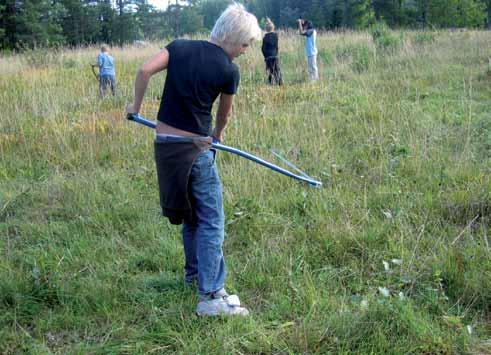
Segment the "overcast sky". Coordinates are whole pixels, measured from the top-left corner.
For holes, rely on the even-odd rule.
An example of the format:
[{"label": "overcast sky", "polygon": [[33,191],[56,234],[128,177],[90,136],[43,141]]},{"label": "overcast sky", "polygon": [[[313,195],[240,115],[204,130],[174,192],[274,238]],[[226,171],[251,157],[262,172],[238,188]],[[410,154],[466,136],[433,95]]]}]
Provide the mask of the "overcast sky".
[{"label": "overcast sky", "polygon": [[[151,5],[155,6],[157,9],[161,10],[165,10],[169,4],[176,4],[176,0],[148,0],[148,3]],[[179,1],[179,2],[181,5],[186,4],[186,1],[180,0]]]},{"label": "overcast sky", "polygon": [[169,0],[148,0],[149,4],[155,6],[157,9],[162,10],[163,10],[168,6]]}]

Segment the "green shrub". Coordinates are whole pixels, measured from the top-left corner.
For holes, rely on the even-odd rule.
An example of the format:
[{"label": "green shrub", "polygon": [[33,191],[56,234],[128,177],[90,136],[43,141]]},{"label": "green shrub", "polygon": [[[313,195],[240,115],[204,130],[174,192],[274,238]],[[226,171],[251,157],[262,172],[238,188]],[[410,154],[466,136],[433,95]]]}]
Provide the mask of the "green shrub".
[{"label": "green shrub", "polygon": [[374,42],[378,49],[386,51],[394,50],[398,48],[401,43],[401,39],[396,36],[384,22],[380,22],[370,27],[370,33]]},{"label": "green shrub", "polygon": [[327,65],[332,63],[332,56],[331,52],[325,49],[324,50],[320,50],[318,55],[322,62]]},{"label": "green shrub", "polygon": [[366,71],[369,67],[371,63],[371,59],[373,56],[373,52],[371,48],[366,44],[362,43],[363,44],[351,44],[344,46],[340,46],[336,48],[336,57],[341,60],[350,60],[352,69],[356,72],[362,72]]},{"label": "green shrub", "polygon": [[78,64],[74,59],[67,59],[63,61],[63,67],[68,69],[69,68],[76,68]]},{"label": "green shrub", "polygon": [[434,42],[435,40],[435,36],[433,33],[427,32],[418,32],[414,37],[414,41],[415,43],[423,45],[424,44],[430,44]]},{"label": "green shrub", "polygon": [[58,52],[56,49],[42,48],[40,49],[27,49],[24,53],[24,57],[28,65],[32,67],[41,68],[45,68],[54,65],[60,65],[60,57]]},{"label": "green shrub", "polygon": [[303,52],[296,52],[292,53],[286,52],[282,52],[280,55],[280,59],[281,65],[286,67],[289,66],[296,66],[301,61],[305,61],[304,57]]}]

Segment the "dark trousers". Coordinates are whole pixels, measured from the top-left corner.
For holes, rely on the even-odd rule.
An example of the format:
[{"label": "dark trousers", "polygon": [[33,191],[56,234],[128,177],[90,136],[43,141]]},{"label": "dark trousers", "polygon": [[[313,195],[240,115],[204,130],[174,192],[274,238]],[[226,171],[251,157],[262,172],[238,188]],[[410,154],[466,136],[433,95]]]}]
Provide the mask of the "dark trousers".
[{"label": "dark trousers", "polygon": [[280,68],[279,61],[278,57],[269,57],[265,59],[266,66],[266,70],[268,74],[268,82],[271,86],[276,84],[281,85],[283,84],[282,76]]}]

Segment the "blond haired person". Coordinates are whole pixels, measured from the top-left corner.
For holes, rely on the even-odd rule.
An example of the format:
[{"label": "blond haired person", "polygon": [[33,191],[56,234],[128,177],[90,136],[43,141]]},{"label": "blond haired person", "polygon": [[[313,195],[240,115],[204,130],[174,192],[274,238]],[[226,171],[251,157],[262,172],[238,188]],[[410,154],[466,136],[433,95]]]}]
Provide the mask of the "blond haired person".
[{"label": "blond haired person", "polygon": [[101,51],[97,58],[97,64],[94,64],[91,66],[99,68],[99,87],[100,97],[103,99],[109,86],[114,97],[116,93],[116,85],[115,68],[114,61],[113,57],[109,53],[109,49],[107,45],[101,45]]},{"label": "blond haired person", "polygon": [[[159,71],[168,70],[158,115],[157,134],[155,142],[155,155],[162,213],[174,224],[183,224],[182,231],[185,259],[185,281],[191,285],[197,282],[199,301],[196,311],[198,315],[234,315],[247,316],[249,311],[241,305],[237,295],[228,295],[224,288],[226,270],[222,248],[224,236],[224,216],[222,200],[222,188],[215,161],[215,151],[210,149],[212,138],[221,141],[232,110],[232,105],[239,83],[240,76],[238,68],[232,61],[246,51],[254,40],[259,39],[261,32],[255,17],[238,4],[231,4],[221,15],[215,24],[209,40],[174,40],[139,69],[135,83],[135,101],[127,107],[127,113],[138,113],[150,78]],[[212,105],[220,96],[214,128],[212,129]]]},{"label": "blond haired person", "polygon": [[279,63],[278,52],[278,36],[275,31],[275,27],[273,22],[267,17],[265,28],[266,33],[263,38],[262,47],[262,51],[264,58],[266,66],[266,71],[268,75],[268,83],[271,85],[282,85],[283,83],[282,76]]}]

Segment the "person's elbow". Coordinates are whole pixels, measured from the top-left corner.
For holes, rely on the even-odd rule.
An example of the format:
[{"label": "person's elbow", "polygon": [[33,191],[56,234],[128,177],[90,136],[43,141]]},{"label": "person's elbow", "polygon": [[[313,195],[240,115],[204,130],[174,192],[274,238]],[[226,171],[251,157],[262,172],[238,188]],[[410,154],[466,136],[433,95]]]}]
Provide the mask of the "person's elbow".
[{"label": "person's elbow", "polygon": [[140,67],[137,73],[137,76],[140,78],[149,79],[152,75],[152,71],[146,66],[144,65]]}]

